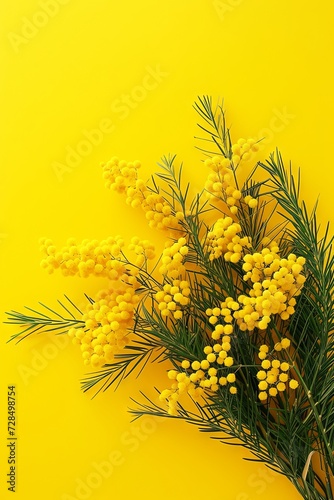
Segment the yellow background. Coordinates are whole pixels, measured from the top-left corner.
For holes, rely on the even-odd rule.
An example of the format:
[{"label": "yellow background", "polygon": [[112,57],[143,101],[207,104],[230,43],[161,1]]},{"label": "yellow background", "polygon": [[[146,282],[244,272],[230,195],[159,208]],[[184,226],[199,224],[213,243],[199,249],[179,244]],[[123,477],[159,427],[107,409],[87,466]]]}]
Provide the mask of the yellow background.
[{"label": "yellow background", "polygon": [[[38,240],[41,236],[51,237],[59,247],[72,235],[79,240],[118,234],[151,237],[141,217],[126,206],[123,199],[104,189],[99,164],[115,154],[128,160],[141,159],[146,176],[155,171],[155,164],[163,154],[176,152],[195,188],[203,181],[201,153],[194,149],[197,116],[191,105],[198,95],[209,94],[215,98],[224,97],[233,137],[267,135],[261,158],[279,145],[284,157],[302,167],[303,197],[310,203],[321,193],[319,212],[320,220],[333,219],[332,205],[333,77],[332,3],[283,0],[140,0],[51,0],[2,0],[0,5],[1,31],[1,144],[0,223],[1,321],[9,309],[22,310],[24,305],[36,307],[39,300],[53,307],[65,292],[80,305],[84,291],[92,295],[102,286],[98,280],[66,279],[57,274],[49,276],[39,266],[40,258]],[[285,478],[269,473],[261,464],[242,461],[247,452],[240,448],[224,446],[180,421],[155,421],[150,417],[131,425],[128,412],[129,396],[138,397],[140,387],[149,392],[152,384],[164,388],[164,374],[155,366],[140,380],[128,380],[117,392],[109,391],[94,399],[80,391],[79,380],[85,374],[78,349],[67,342],[56,345],[52,335],[37,336],[17,345],[5,343],[16,328],[1,325],[0,437],[0,498],[12,498],[5,485],[7,471],[6,424],[7,384],[17,385],[18,457],[16,499],[43,500],[131,498],[139,499],[200,498],[211,497],[224,500],[260,500],[266,498],[300,498]],[[101,126],[103,130],[90,148],[82,144],[86,134]],[[82,152],[73,164],[65,161],[69,147]]]}]

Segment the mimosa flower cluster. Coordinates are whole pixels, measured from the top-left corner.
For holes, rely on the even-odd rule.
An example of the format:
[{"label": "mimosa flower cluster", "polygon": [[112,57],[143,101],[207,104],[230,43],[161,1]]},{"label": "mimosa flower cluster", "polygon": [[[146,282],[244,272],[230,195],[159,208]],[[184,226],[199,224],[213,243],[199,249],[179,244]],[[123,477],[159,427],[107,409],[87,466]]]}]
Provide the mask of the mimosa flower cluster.
[{"label": "mimosa flower cluster", "polygon": [[172,313],[175,319],[179,319],[182,318],[182,306],[187,306],[190,300],[189,296],[191,292],[187,281],[173,280],[172,284],[167,283],[163,286],[163,290],[156,293],[155,297],[158,303],[158,307],[161,312],[161,316],[168,316]]},{"label": "mimosa flower cluster", "polygon": [[251,243],[250,238],[246,236],[240,238],[240,234],[242,230],[241,226],[230,217],[218,218],[211,231],[207,235],[204,245],[204,251],[208,252],[210,260],[217,259],[223,255],[225,261],[236,263],[240,261],[244,247],[249,248],[251,247]]},{"label": "mimosa flower cluster", "polygon": [[237,202],[243,202],[251,208],[256,208],[258,201],[249,194],[244,195],[236,186],[236,178],[235,174],[236,170],[242,162],[244,163],[251,159],[252,155],[257,152],[259,148],[254,139],[250,138],[246,140],[241,137],[236,144],[232,145],[229,157],[217,155],[207,159],[205,162],[205,166],[210,168],[213,172],[209,174],[206,182],[205,187],[210,197],[224,200],[229,208],[230,212],[235,215],[238,211]]},{"label": "mimosa flower cluster", "polygon": [[121,262],[117,259],[124,245],[124,240],[119,237],[111,237],[102,241],[87,239],[78,244],[74,238],[70,238],[62,249],[58,252],[51,239],[42,238],[40,241],[41,245],[41,251],[45,253],[46,257],[41,262],[41,266],[50,273],[59,268],[64,276],[73,276],[77,275],[81,277],[97,276],[117,280],[124,274],[125,269]]},{"label": "mimosa flower cluster", "polygon": [[[330,253],[334,243],[327,225],[322,233],[316,215],[316,205],[309,214],[305,203],[299,199],[300,177],[295,179],[292,167],[286,169],[279,151],[263,163],[259,157],[259,142],[251,138],[232,141],[222,106],[213,107],[211,99],[205,96],[194,106],[204,123],[200,130],[210,135],[201,142],[205,159],[196,166],[206,170],[200,191],[194,194],[190,182],[184,182],[185,167],[178,165],[175,156],[164,156],[159,164],[159,171],[148,180],[141,178],[141,163],[113,157],[101,165],[106,188],[123,196],[123,201],[145,218],[149,230],[159,230],[162,238],[160,251],[147,238],[148,234],[130,237],[128,242],[120,235],[110,237],[107,218],[105,239],[78,241],[71,237],[62,248],[46,237],[41,240],[42,268],[51,274],[56,270],[69,277],[90,278],[101,287],[95,297],[85,293],[87,302],[78,308],[67,295],[57,302],[62,309],[60,314],[40,302],[42,313],[28,307],[29,313],[10,312],[8,321],[25,329],[11,338],[52,331],[69,335],[89,372],[82,384],[83,390],[105,390],[133,374],[140,375],[150,362],[166,371],[166,383],[160,388],[155,380],[153,396],[141,391],[143,402],[133,400],[138,407],[130,411],[136,418],[143,415],[176,417],[199,426],[201,430],[218,433],[221,442],[242,444],[270,467],[286,475],[304,498],[315,500],[334,500],[331,483],[334,470],[334,355],[334,256]],[[318,453],[317,464],[311,460],[314,453]]]},{"label": "mimosa flower cluster", "polygon": [[180,237],[175,243],[171,244],[168,243],[162,254],[161,263],[162,264],[159,269],[159,273],[163,275],[173,279],[177,279],[184,274],[186,269],[183,263],[187,255],[189,250],[184,237]]},{"label": "mimosa flower cluster", "polygon": [[[110,283],[110,288],[99,293],[94,302],[87,305],[86,310],[81,319],[85,322],[85,327],[71,327],[68,333],[74,344],[79,344],[85,365],[97,368],[113,361],[115,354],[121,352],[129,342],[130,334],[134,324],[134,316],[136,308],[140,300],[139,285],[136,277],[142,269],[146,267],[148,261],[155,259],[155,247],[149,240],[141,240],[137,237],[132,238],[130,244],[126,247],[124,240],[119,236],[100,241],[87,239],[78,244],[73,238],[68,240],[67,244],[58,252],[51,239],[41,238],[41,251],[47,255],[41,262],[41,266],[51,273],[56,269],[60,269],[64,276],[78,276],[83,277],[94,276],[107,278]],[[130,262],[124,254],[125,250],[135,255],[134,259]],[[175,307],[175,315],[178,308]]]},{"label": "mimosa flower cluster", "polygon": [[130,332],[133,327],[134,312],[140,298],[136,295],[136,281],[129,279],[130,283],[128,284],[121,282],[118,288],[111,288],[100,292],[94,303],[88,305],[85,314],[81,317],[85,322],[85,328],[71,328],[68,332],[69,337],[73,339],[73,343],[80,345],[80,347],[85,365],[90,365],[94,368],[98,368],[113,361],[115,354],[121,352],[129,342]]},{"label": "mimosa flower cluster", "polygon": [[147,183],[142,179],[138,177],[138,171],[141,166],[140,161],[127,162],[114,156],[111,160],[102,164],[103,172],[103,176],[105,180],[105,186],[116,192],[126,195],[126,203],[135,208],[139,207],[143,210],[150,227],[162,230],[180,229],[180,222],[184,217],[183,212],[170,206],[159,192],[147,188]]},{"label": "mimosa flower cluster", "polygon": [[258,357],[262,360],[260,369],[257,374],[259,393],[259,399],[262,401],[266,401],[269,396],[277,396],[279,392],[283,392],[287,390],[288,387],[294,390],[300,385],[296,379],[289,377],[289,372],[291,367],[289,363],[285,361],[281,361],[274,356],[278,352],[286,350],[290,347],[291,341],[287,338],[282,338],[281,341],[276,343],[272,351],[269,353],[269,348],[266,344],[260,345]]},{"label": "mimosa flower cluster", "polygon": [[[297,258],[295,254],[289,254],[287,258],[281,259],[278,254],[279,250],[276,242],[272,242],[269,248],[265,247],[261,251],[253,254],[247,253],[243,258],[244,263],[242,269],[248,272],[243,276],[243,280],[252,282],[252,287],[247,295],[243,294],[239,295],[236,301],[229,297],[220,304],[220,308],[208,309],[209,322],[214,325],[221,319],[225,323],[231,323],[235,319],[239,329],[252,331],[256,328],[265,331],[273,315],[279,314],[282,320],[287,320],[295,311],[296,298],[301,292],[302,285],[305,281],[305,277],[302,273],[306,258],[301,257]],[[241,255],[233,262],[237,262],[241,259]]]},{"label": "mimosa flower cluster", "polygon": [[[215,392],[226,386],[231,394],[237,394],[237,372],[240,365],[235,358],[233,342],[240,332],[266,331],[274,316],[280,316],[281,320],[288,320],[292,314],[305,279],[302,273],[305,259],[292,253],[281,259],[278,243],[268,238],[262,239],[262,249],[252,253],[252,238],[245,233],[233,210],[231,216],[225,215],[217,220],[203,239],[203,249],[211,262],[221,259],[230,264],[241,264],[244,282],[249,283],[248,292],[226,297],[220,303],[205,310],[208,322],[210,342],[203,350],[203,358],[194,360],[184,359],[180,365],[180,371],[172,370],[168,376],[173,382],[171,389],[163,390],[159,399],[166,400],[169,414],[175,415],[179,397],[184,393],[196,398],[208,391]],[[109,278],[116,286],[98,297],[94,303],[89,305],[83,317],[85,328],[70,328],[69,334],[75,344],[79,344],[85,364],[97,368],[112,362],[116,354],[129,345],[137,306],[140,302],[139,284],[137,278],[148,261],[155,258],[155,247],[148,241],[133,237],[127,249],[136,255],[134,261],[124,260],[125,241],[118,235],[99,242],[86,240],[78,244],[71,238],[59,253],[51,240],[42,239],[42,249],[47,256],[41,263],[50,272],[58,268],[66,275],[77,275],[86,277],[90,274]],[[139,162],[126,162],[115,157],[103,165],[103,174],[108,188],[127,195],[127,201],[133,208],[142,207],[150,224],[155,221],[154,228],[169,230],[169,236],[160,259],[159,273],[162,277],[161,289],[155,287],[153,295],[159,315],[167,321],[181,321],[187,308],[191,314],[191,285],[187,278],[187,259],[189,248],[187,235],[183,228],[181,237],[173,239],[174,230],[189,210],[186,206],[180,216],[177,211],[173,224],[170,217],[173,212],[172,204],[161,195],[150,191],[138,176]],[[204,163],[225,181],[211,186],[217,194],[219,188],[226,203],[232,208],[242,201],[248,205],[250,210],[255,210],[258,203],[257,199],[248,195],[243,198],[242,193],[235,186],[231,172],[234,165],[247,160],[249,152],[258,150],[252,140],[242,140],[232,147],[232,158],[213,157]],[[259,370],[256,376],[259,381],[259,399],[263,401],[286,389],[288,365],[277,360],[270,361],[262,357],[262,367],[269,371]],[[288,388],[295,389],[298,385],[292,378]],[[287,349],[287,338],[282,345]],[[262,345],[259,356],[265,352]],[[232,198],[225,197],[231,193]]]}]

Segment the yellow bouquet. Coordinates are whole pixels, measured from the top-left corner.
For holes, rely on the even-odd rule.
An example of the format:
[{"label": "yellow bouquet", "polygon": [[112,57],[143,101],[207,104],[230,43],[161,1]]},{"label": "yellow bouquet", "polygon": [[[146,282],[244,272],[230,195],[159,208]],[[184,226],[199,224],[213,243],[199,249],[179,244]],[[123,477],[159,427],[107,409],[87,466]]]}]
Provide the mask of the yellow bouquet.
[{"label": "yellow bouquet", "polygon": [[200,128],[204,135],[204,168],[208,173],[204,188],[191,198],[190,184],[185,182],[175,156],[162,157],[157,173],[147,182],[140,178],[140,161],[129,162],[113,158],[101,165],[105,187],[123,195],[127,204],[142,212],[149,226],[164,234],[165,247],[157,257],[155,246],[148,240],[135,237],[127,243],[119,236],[98,240],[76,242],[73,238],[61,249],[57,249],[51,240],[44,238],[41,242],[44,257],[41,264],[49,273],[59,270],[66,276],[98,276],[107,278],[109,286],[93,298],[86,295],[87,305],[83,312],[67,297],[60,304],[63,309],[59,313],[44,305],[42,311],[30,310],[29,315],[12,311],[8,313],[8,322],[24,328],[11,338],[19,340],[34,333],[49,331],[69,335],[80,351],[85,365],[93,370],[82,383],[83,390],[105,390],[133,373],[140,374],[147,364],[167,360],[170,366],[166,376],[166,388],[157,388],[156,398],[142,397],[131,411],[136,419],[145,414],[182,419],[218,436],[222,442],[243,445],[270,468],[287,476],[305,499],[333,500],[334,384],[334,325],[333,294],[334,288],[332,242],[328,227],[320,235],[315,206],[310,212],[299,197],[300,176],[294,177],[291,166],[287,170],[278,150],[265,163],[257,161],[258,141],[251,138],[232,141],[222,105],[213,106],[211,98],[203,96],[194,105],[201,118]]}]

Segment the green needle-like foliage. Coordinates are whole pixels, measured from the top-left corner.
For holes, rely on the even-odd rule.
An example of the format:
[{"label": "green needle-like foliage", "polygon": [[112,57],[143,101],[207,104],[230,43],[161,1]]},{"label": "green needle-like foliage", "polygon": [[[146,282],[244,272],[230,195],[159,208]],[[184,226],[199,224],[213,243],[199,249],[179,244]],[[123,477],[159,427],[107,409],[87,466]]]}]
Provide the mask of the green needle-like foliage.
[{"label": "green needle-like foliage", "polygon": [[[4,323],[20,326],[21,330],[10,338],[9,341],[15,340],[19,342],[31,335],[37,333],[55,332],[57,335],[62,334],[66,334],[71,327],[78,328],[84,325],[84,321],[81,319],[82,313],[74,303],[65,295],[66,300],[65,304],[58,299],[58,302],[65,314],[61,314],[40,302],[44,312],[37,311],[29,307],[25,307],[29,311],[34,314],[30,315],[14,311],[7,312],[8,320]],[[79,315],[80,319],[75,317]]]},{"label": "green needle-like foliage", "polygon": [[[333,485],[334,457],[334,285],[332,243],[328,224],[322,231],[317,219],[317,204],[310,211],[300,197],[300,171],[295,178],[291,165],[287,169],[279,152],[272,153],[266,162],[258,162],[241,184],[237,170],[239,165],[221,103],[214,107],[210,97],[204,96],[194,106],[201,119],[199,126],[205,137],[201,137],[202,150],[208,158],[218,154],[224,161],[228,161],[236,195],[238,209],[233,212],[223,187],[219,196],[208,197],[205,189],[190,200],[189,183],[183,186],[182,167],[176,167],[176,156],[162,157],[159,172],[152,177],[148,190],[154,196],[162,196],[170,214],[179,214],[180,225],[172,228],[172,243],[185,237],[187,250],[183,260],[182,280],[189,285],[190,296],[179,317],[162,314],[163,307],[157,297],[164,286],[173,287],[173,279],[165,272],[159,275],[162,258],[150,270],[147,261],[136,269],[138,302],[129,333],[129,341],[111,362],[88,374],[82,384],[82,390],[99,392],[120,384],[122,380],[131,375],[139,376],[148,364],[166,361],[179,378],[169,373],[175,387],[165,396],[157,389],[158,398],[150,398],[143,393],[140,401],[132,399],[136,406],[130,410],[135,419],[146,414],[182,419],[226,444],[243,446],[252,452],[255,459],[289,478],[303,497],[309,500],[334,500]],[[285,316],[273,312],[264,329],[260,321],[254,328],[243,328],[236,314],[229,320],[233,327],[230,344],[226,349],[232,362],[228,364],[210,361],[215,368],[217,383],[212,381],[206,385],[190,377],[201,371],[202,382],[207,376],[206,353],[218,346],[215,337],[215,318],[210,322],[211,311],[230,298],[236,301],[254,291],[253,284],[245,274],[244,256],[260,255],[265,239],[279,248],[280,258],[286,261],[292,255],[304,262],[295,272],[296,276],[302,270],[304,282],[293,300],[292,313]],[[20,340],[34,333],[49,331],[63,333],[74,328],[82,329],[84,336],[90,329],[82,312],[66,297],[69,304],[59,303],[66,314],[59,314],[42,304],[44,313],[29,309],[33,315],[22,314],[14,311],[8,313],[8,322],[24,328],[10,339]],[[243,258],[225,259],[224,255],[212,258],[205,243],[211,235],[214,226],[208,220],[223,220],[228,216],[240,225],[240,236],[250,243],[242,249]],[[261,362],[260,346],[268,348],[268,359],[282,362],[295,385],[287,384],[288,376],[281,372],[284,387],[275,394],[259,394]],[[134,266],[122,251],[118,258],[130,275]],[[184,389],[183,380],[202,390],[201,395]],[[229,375],[235,376],[235,384],[230,390],[226,381]],[[182,403],[178,400],[182,391],[188,396]],[[202,370],[193,368],[203,360]],[[171,403],[171,394],[176,396],[176,403]],[[282,349],[284,339],[290,347]],[[95,302],[87,297],[91,305]]]}]

